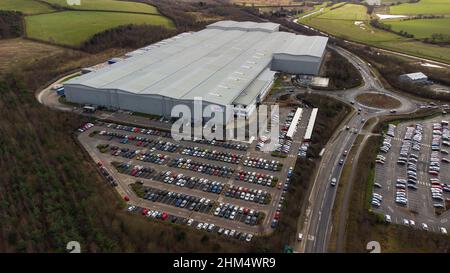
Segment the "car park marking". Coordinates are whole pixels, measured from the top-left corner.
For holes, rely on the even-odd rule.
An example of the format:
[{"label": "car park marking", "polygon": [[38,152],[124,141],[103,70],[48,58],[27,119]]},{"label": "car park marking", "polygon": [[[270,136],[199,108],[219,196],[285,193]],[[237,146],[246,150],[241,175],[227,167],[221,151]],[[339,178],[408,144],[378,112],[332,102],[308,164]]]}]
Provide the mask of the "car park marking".
[{"label": "car park marking", "polygon": [[[402,134],[407,126],[412,126],[416,123],[421,123],[424,129],[422,137],[423,137],[420,147],[419,157],[417,163],[417,191],[408,189],[408,197],[409,201],[407,207],[400,207],[396,206],[393,208],[388,204],[393,201],[389,196],[390,189],[389,184],[394,183],[392,178],[398,177],[397,173],[401,173],[406,172],[406,164],[402,166],[396,164],[398,153],[396,150],[401,143],[402,139],[397,137],[393,138],[392,151],[387,152],[385,164],[377,164],[375,172],[375,182],[382,184],[383,189],[374,189],[375,192],[385,193],[383,195],[387,196],[380,207],[373,210],[384,212],[385,211],[392,214],[392,222],[403,224],[403,219],[411,219],[411,212],[407,210],[414,210],[418,212],[414,217],[416,223],[416,227],[421,228],[421,223],[428,222],[433,224],[428,226],[428,230],[440,232],[441,226],[437,226],[436,223],[440,223],[446,213],[439,216],[434,214],[433,202],[430,191],[432,185],[429,180],[431,176],[428,173],[429,160],[432,146],[426,143],[431,143],[431,124],[434,122],[440,122],[441,117],[437,117],[426,121],[410,122],[405,122],[398,125],[399,134]],[[450,164],[442,163],[440,172],[438,177],[443,181],[450,181]],[[450,193],[443,192],[447,199]]]},{"label": "car park marking", "polygon": [[[215,224],[219,226],[231,229],[242,229],[253,234],[265,233],[271,230],[270,223],[275,215],[275,211],[281,204],[281,194],[286,192],[275,187],[268,187],[257,184],[252,184],[247,182],[234,180],[234,176],[226,180],[221,177],[208,178],[225,184],[224,190],[230,186],[241,186],[250,188],[267,190],[272,196],[272,202],[267,205],[262,205],[243,200],[227,198],[220,194],[216,196],[209,193],[198,192],[198,189],[194,189],[189,193],[190,189],[180,188],[174,185],[170,185],[172,190],[178,191],[200,196],[199,194],[207,196],[212,200],[220,198],[225,202],[246,202],[246,206],[254,208],[265,213],[264,226],[236,225],[237,221],[224,220],[221,218],[210,215],[203,216],[196,212],[190,213],[190,211],[185,212],[174,206],[161,203],[155,204],[150,201],[137,199],[136,195],[130,189],[129,184],[134,183],[138,179],[143,180],[144,184],[156,188],[161,189],[169,185],[158,182],[151,182],[146,178],[139,178],[118,172],[109,163],[116,159],[108,153],[104,154],[100,153],[96,147],[98,144],[107,143],[120,147],[125,147],[129,149],[138,150],[145,152],[150,150],[151,147],[144,147],[135,144],[139,143],[132,139],[127,141],[127,143],[120,143],[119,139],[111,139],[105,137],[89,136],[88,133],[83,133],[78,136],[80,142],[94,159],[101,160],[112,176],[117,177],[118,185],[117,189],[122,196],[126,195],[132,198],[128,204],[135,205],[142,208],[146,207],[153,210],[164,211],[167,207],[167,211],[181,217],[194,219],[194,225],[199,221],[204,221]],[[220,143],[212,145],[205,143],[190,141],[175,142],[164,135],[142,134],[139,128],[139,132],[127,132],[131,127],[123,126],[118,129],[114,126],[108,127],[109,123],[104,123],[100,122],[95,125],[95,130],[102,131],[110,131],[119,134],[139,136],[147,138],[153,141],[167,141],[179,144],[179,148],[174,153],[169,151],[161,150],[154,151],[164,155],[168,155],[170,159],[177,158],[177,152],[188,146],[195,146],[222,151],[228,151],[245,156],[279,161],[283,163],[281,171],[275,172],[264,169],[248,168],[241,163],[227,165],[237,170],[241,170],[273,175],[278,177],[281,182],[285,183],[286,173],[289,167],[293,167],[297,156],[296,155],[281,159],[259,151],[254,151],[254,145],[244,150],[238,150],[222,147]],[[161,164],[139,160],[135,157],[131,158],[124,158],[120,157],[120,160],[131,165],[140,165],[151,168],[158,172],[164,169],[172,169],[166,165],[168,161]],[[301,137],[304,133],[298,131],[305,127],[300,125],[296,135],[292,142],[291,152],[296,154],[298,146],[302,144]],[[188,175],[204,177],[203,173],[192,172],[192,174],[186,169]],[[209,160],[201,157],[192,157],[192,160],[198,161]],[[214,161],[216,165],[224,165],[229,164],[228,162]],[[190,155],[181,155],[186,158],[190,158]],[[266,209],[260,209],[261,206],[266,206]],[[178,172],[185,172],[181,168]]]}]

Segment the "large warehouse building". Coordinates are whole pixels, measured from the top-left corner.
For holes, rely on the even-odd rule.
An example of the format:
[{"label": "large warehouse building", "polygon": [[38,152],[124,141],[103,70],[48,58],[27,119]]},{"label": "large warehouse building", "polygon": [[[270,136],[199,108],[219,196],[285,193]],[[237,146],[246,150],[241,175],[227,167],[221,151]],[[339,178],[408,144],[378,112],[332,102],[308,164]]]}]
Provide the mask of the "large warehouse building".
[{"label": "large warehouse building", "polygon": [[235,113],[228,113],[227,119],[233,115],[249,116],[268,92],[274,80],[274,75],[278,71],[294,74],[318,74],[327,42],[327,37],[315,36],[304,36],[278,31],[280,25],[272,23],[221,21],[210,25],[204,30],[193,33],[184,33],[136,51],[128,58],[103,68],[70,80],[64,84],[66,99],[70,102],[103,106],[113,109],[121,109],[170,117],[173,105],[184,104],[192,109],[194,98],[202,98],[204,105],[215,105],[215,111],[225,111],[225,105],[232,105]]}]

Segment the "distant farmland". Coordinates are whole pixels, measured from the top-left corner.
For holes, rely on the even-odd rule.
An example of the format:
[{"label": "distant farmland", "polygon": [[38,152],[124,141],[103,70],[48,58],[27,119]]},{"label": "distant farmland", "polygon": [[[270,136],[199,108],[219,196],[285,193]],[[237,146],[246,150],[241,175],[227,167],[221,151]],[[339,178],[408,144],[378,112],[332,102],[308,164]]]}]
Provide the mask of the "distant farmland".
[{"label": "distant farmland", "polygon": [[0,0],[0,10],[20,11],[24,14],[25,28],[25,35],[29,38],[54,44],[77,47],[97,33],[120,26],[133,24],[142,25],[144,24],[164,26],[170,28],[176,27],[170,19],[160,15],[156,7],[147,4],[134,2],[113,0],[80,0],[81,5],[69,5],[66,0]]},{"label": "distant farmland", "polygon": [[450,18],[446,18],[442,19],[430,19],[410,20],[396,21],[388,22],[389,25],[391,25],[394,31],[398,31],[402,30],[412,34],[417,38],[424,38],[431,37],[432,34],[437,34],[437,33],[441,34],[450,35]]},{"label": "distant farmland", "polygon": [[393,14],[409,15],[428,14],[450,14],[450,0],[421,0],[417,3],[406,3],[399,5],[397,5],[390,7],[390,13]]},{"label": "distant farmland", "polygon": [[[370,21],[371,17],[367,14],[367,10],[365,6],[354,4],[337,4],[331,7],[327,7],[321,12],[299,19],[299,23],[304,24],[344,39],[358,42],[378,47],[405,53],[417,56],[450,63],[450,47],[438,46],[421,42],[414,39],[406,38],[396,34],[375,28],[370,25]],[[397,21],[389,20],[384,22],[388,24],[395,24],[404,25],[404,31],[412,33],[416,32],[419,36],[424,35],[428,32],[430,36],[435,32],[444,31],[448,34],[448,19],[440,19],[444,21],[422,19],[420,20],[411,20],[409,27],[407,21]],[[397,26],[393,26],[394,30],[397,30]],[[418,24],[413,23],[418,22]]]},{"label": "distant farmland", "polygon": [[127,12],[133,12],[155,14],[159,14],[156,8],[150,5],[145,4],[141,3],[131,2],[112,0],[80,0],[81,5],[73,5],[69,6],[67,3],[67,0],[44,0],[45,2],[68,8],[74,9],[89,10],[116,11]]},{"label": "distant farmland", "polygon": [[25,14],[33,14],[48,13],[54,11],[50,6],[40,2],[33,0],[0,0],[0,10],[19,11]]},{"label": "distant farmland", "polygon": [[138,24],[161,25],[168,27],[173,27],[173,23],[168,19],[159,15],[152,15],[112,12],[80,11],[67,11],[40,15],[28,16],[25,18],[28,37],[53,43],[71,46],[78,46],[95,34],[108,29],[127,24]]}]

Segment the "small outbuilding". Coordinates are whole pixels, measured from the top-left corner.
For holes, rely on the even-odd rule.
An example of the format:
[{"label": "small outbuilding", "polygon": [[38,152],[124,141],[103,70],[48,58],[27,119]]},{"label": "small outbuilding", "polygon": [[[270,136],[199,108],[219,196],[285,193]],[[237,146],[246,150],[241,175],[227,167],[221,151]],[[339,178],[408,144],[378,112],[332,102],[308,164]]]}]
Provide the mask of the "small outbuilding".
[{"label": "small outbuilding", "polygon": [[417,73],[412,73],[400,75],[399,77],[401,81],[409,82],[414,83],[426,83],[428,80],[428,78],[424,73],[420,72],[415,72]]}]

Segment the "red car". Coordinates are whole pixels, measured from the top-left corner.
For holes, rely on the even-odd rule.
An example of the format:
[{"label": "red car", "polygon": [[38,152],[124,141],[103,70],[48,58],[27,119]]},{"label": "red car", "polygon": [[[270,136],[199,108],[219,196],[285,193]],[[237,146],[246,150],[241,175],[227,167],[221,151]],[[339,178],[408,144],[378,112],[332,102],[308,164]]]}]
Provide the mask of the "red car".
[{"label": "red car", "polygon": [[279,220],[280,216],[280,212],[278,211],[277,210],[274,216],[274,219]]},{"label": "red car", "polygon": [[147,215],[148,211],[148,209],[143,209],[142,211],[142,215],[145,215],[143,216]]},{"label": "red car", "polygon": [[164,212],[165,213],[162,213],[161,219],[164,220],[166,220],[168,216],[168,214]]},{"label": "red car", "polygon": [[128,196],[124,196],[124,200],[128,202],[130,200]]},{"label": "red car", "polygon": [[280,182],[277,184],[277,188],[280,189],[281,189],[283,185],[282,182]]},{"label": "red car", "polygon": [[100,168],[102,165],[103,164],[99,161],[98,160],[97,164]]}]

